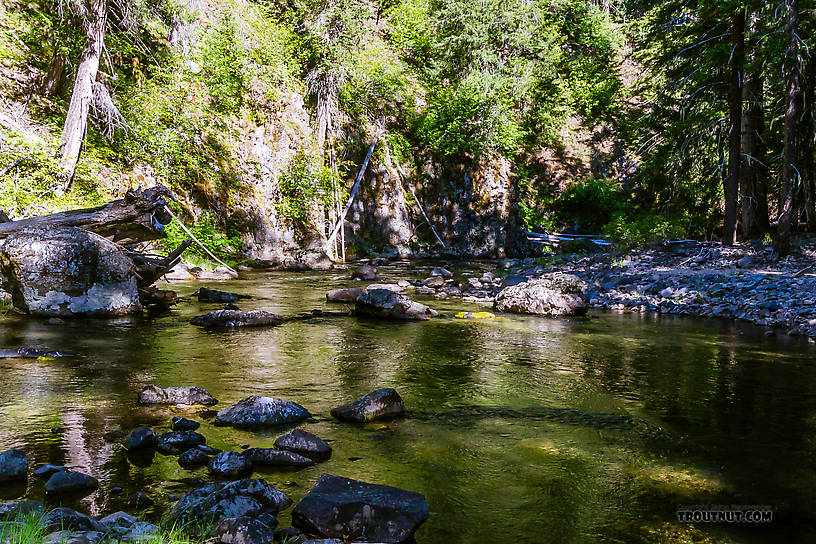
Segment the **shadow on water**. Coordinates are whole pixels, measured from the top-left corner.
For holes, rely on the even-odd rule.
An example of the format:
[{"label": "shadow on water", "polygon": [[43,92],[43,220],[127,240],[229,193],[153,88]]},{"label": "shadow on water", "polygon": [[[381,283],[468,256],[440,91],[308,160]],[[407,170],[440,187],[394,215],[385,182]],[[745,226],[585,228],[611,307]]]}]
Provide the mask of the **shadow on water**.
[{"label": "shadow on water", "polygon": [[[220,307],[189,299],[168,315],[112,320],[67,321],[63,324],[10,317],[0,319],[0,348],[30,347],[76,354],[70,359],[0,359],[0,449],[23,447],[34,463],[64,464],[94,475],[103,483],[99,492],[71,505],[98,516],[125,508],[128,495],[142,489],[157,501],[144,515],[155,520],[179,494],[209,477],[205,468],[187,470],[169,456],[128,457],[119,443],[105,441],[104,434],[146,424],[167,432],[172,414],[202,420],[201,432],[215,448],[238,451],[242,446],[269,447],[281,430],[250,432],[215,426],[200,414],[138,405],[135,396],[144,385],[196,385],[208,389],[225,406],[253,393],[288,398],[306,406],[317,418],[305,427],[330,442],[335,452],[327,462],[298,471],[267,470],[259,474],[298,501],[324,472],[407,488],[426,494],[432,514],[417,535],[418,542],[468,543],[487,539],[526,542],[803,541],[810,533],[816,509],[816,370],[811,362],[816,349],[797,339],[767,337],[751,326],[728,322],[603,313],[592,319],[552,320],[521,316],[482,321],[443,319],[419,323],[390,323],[344,317],[289,322],[280,327],[227,333],[202,331],[188,324],[190,316]],[[248,279],[215,286],[255,296],[239,304],[245,309],[261,309],[292,316],[317,308],[344,311],[346,306],[325,304],[324,291],[347,282],[340,273],[288,273],[252,274]],[[772,504],[777,510],[775,522],[762,527],[682,525],[675,518],[676,505],[698,503]],[[374,388],[397,387],[410,411],[405,419],[360,426],[340,423],[329,418],[329,409]],[[20,488],[3,487],[1,497],[43,498],[43,482],[31,479]],[[481,308],[452,301],[425,301],[445,312]],[[182,285],[182,294],[190,295],[199,285]],[[410,273],[389,268],[393,276]]]}]

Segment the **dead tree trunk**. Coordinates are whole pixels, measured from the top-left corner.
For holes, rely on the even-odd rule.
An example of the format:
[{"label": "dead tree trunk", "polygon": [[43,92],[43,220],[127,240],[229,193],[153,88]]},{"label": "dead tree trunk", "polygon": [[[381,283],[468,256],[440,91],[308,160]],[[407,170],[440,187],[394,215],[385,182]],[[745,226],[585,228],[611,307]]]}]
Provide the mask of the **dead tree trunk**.
[{"label": "dead tree trunk", "polygon": [[732,29],[732,43],[731,76],[729,82],[729,138],[728,175],[724,189],[725,207],[725,219],[722,238],[723,244],[732,245],[737,242],[737,211],[738,187],[740,178],[742,113],[742,78],[744,54],[744,11],[741,7],[736,12]]},{"label": "dead tree trunk", "polygon": [[61,167],[63,172],[64,180],[62,189],[67,190],[73,178],[80,153],[82,143],[87,129],[89,109],[93,98],[93,86],[97,76],[100,57],[104,44],[104,37],[107,15],[107,0],[92,0],[91,9],[86,20],[86,40],[75,80],[70,103],[66,117],[61,140]]},{"label": "dead tree trunk", "polygon": [[805,193],[805,212],[808,231],[812,232],[816,231],[816,119],[816,103],[816,88],[816,59],[811,52],[804,73],[804,110],[802,136],[802,146],[801,171]]},{"label": "dead tree trunk", "polygon": [[124,198],[98,207],[62,212],[15,221],[0,223],[0,241],[11,234],[30,227],[54,227],[73,226],[85,229],[110,238],[116,242],[125,244],[157,239],[165,237],[164,226],[172,220],[166,209],[166,204],[171,195],[165,187],[155,187],[144,191],[128,191]]},{"label": "dead tree trunk", "polygon": [[46,96],[52,96],[57,94],[65,67],[66,59],[62,54],[55,53],[50,63],[47,71],[43,78],[41,85],[41,92]]},{"label": "dead tree trunk", "polygon": [[783,148],[782,187],[780,198],[778,228],[776,244],[777,253],[781,256],[787,255],[790,251],[791,245],[791,230],[794,213],[793,204],[797,173],[796,163],[797,155],[797,105],[800,91],[799,82],[798,35],[798,9],[797,0],[785,0],[786,16],[786,33],[789,45],[786,53],[785,64],[785,71],[787,91],[786,102],[786,111],[784,125]]}]

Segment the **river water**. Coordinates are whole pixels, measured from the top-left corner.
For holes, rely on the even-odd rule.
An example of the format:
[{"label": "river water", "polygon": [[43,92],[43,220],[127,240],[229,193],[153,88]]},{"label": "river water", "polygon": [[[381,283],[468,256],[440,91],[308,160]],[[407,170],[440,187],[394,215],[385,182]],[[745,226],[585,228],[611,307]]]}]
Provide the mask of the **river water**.
[{"label": "river water", "polygon": [[[99,516],[125,508],[127,495],[141,489],[157,501],[143,516],[156,521],[179,494],[209,477],[205,469],[183,470],[172,456],[129,460],[121,446],[104,441],[104,433],[146,424],[163,433],[175,413],[203,421],[200,431],[216,448],[269,447],[282,430],[252,432],[216,427],[196,414],[169,408],[139,407],[135,398],[145,384],[203,386],[226,406],[251,394],[281,397],[301,403],[317,417],[303,427],[330,442],[334,450],[331,460],[306,469],[255,472],[298,501],[324,472],[424,493],[432,514],[416,535],[418,543],[536,542],[811,542],[816,514],[816,348],[804,340],[767,336],[752,326],[735,322],[596,312],[591,318],[558,320],[515,315],[482,321],[445,318],[419,323],[395,323],[345,317],[288,323],[276,328],[207,333],[187,323],[191,316],[220,307],[188,299],[168,316],[114,320],[75,320],[60,324],[8,316],[0,319],[0,347],[26,346],[72,353],[76,357],[56,360],[0,359],[0,449],[24,447],[33,463],[65,464],[99,478],[101,490],[71,506]],[[175,285],[181,295],[191,295],[201,284],[254,296],[241,309],[266,309],[286,316],[326,307],[325,291],[350,284],[347,271],[251,273],[238,282]],[[329,409],[374,389],[391,386],[402,394],[410,415],[395,422],[358,426],[332,421]],[[774,507],[774,521],[766,524],[682,524],[674,515],[678,504],[760,504]],[[0,498],[43,498],[43,482],[31,479],[26,486],[0,487]],[[384,270],[386,277],[426,277],[429,269],[396,266]],[[445,313],[483,308],[457,301],[425,301]],[[282,527],[290,522],[287,511],[280,516]],[[125,489],[120,495],[109,492],[115,485]]]}]

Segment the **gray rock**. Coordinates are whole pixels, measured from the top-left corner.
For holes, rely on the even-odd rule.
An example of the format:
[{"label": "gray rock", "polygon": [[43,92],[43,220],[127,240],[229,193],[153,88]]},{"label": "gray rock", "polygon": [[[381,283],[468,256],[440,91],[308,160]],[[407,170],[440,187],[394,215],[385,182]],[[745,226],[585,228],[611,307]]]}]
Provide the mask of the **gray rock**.
[{"label": "gray rock", "polygon": [[34,476],[38,478],[47,479],[52,475],[57,472],[67,471],[68,469],[64,466],[60,466],[48,464],[44,464],[36,469],[33,473]]},{"label": "gray rock", "polygon": [[178,462],[182,467],[195,467],[204,465],[209,463],[210,457],[204,452],[197,447],[189,449],[181,454],[179,457]]},{"label": "gray rock", "polygon": [[190,405],[199,404],[207,406],[217,404],[218,401],[204,389],[192,386],[180,387],[170,387],[162,389],[153,385],[149,385],[144,387],[140,394],[139,401],[142,404],[183,404]]},{"label": "gray rock", "polygon": [[33,314],[53,317],[83,315],[114,316],[133,313],[141,310],[134,264],[118,245],[96,234],[74,227],[45,228],[41,227],[27,229],[11,234],[0,247],[0,274],[6,278],[5,288],[11,293],[14,306],[20,310]]},{"label": "gray rock", "polygon": [[250,459],[253,465],[268,466],[280,466],[303,467],[315,465],[315,461],[309,458],[290,451],[280,450],[272,448],[250,448],[243,453]]},{"label": "gray rock", "polygon": [[60,531],[68,529],[78,531],[91,531],[104,532],[105,526],[98,521],[86,515],[66,507],[59,507],[50,511],[42,518],[41,523],[49,532]]},{"label": "gray rock", "polygon": [[438,316],[437,312],[422,304],[413,301],[402,295],[386,289],[372,289],[359,296],[356,301],[356,312],[361,315],[402,320],[426,320]]},{"label": "gray rock", "polygon": [[19,449],[12,449],[0,453],[0,483],[5,482],[26,479],[28,470],[28,460],[25,452]]},{"label": "gray rock", "polygon": [[292,501],[286,494],[276,489],[261,479],[245,479],[229,483],[214,482],[191,491],[184,495],[171,512],[169,518],[179,524],[185,525],[205,521],[217,522],[223,519],[245,516],[257,517],[264,513],[268,513],[274,516],[291,505]]},{"label": "gray rock", "polygon": [[239,477],[251,473],[253,464],[251,459],[246,455],[242,453],[226,451],[218,454],[211,458],[208,465],[211,473],[218,476],[233,477]]},{"label": "gray rock", "polygon": [[110,527],[130,527],[137,522],[137,518],[131,514],[121,511],[117,512],[99,519],[99,522],[104,525]]},{"label": "gray rock", "polygon": [[309,494],[296,505],[292,515],[293,525],[308,533],[330,538],[368,542],[396,543],[409,541],[417,529],[428,517],[429,507],[423,495],[394,487],[372,484],[327,474],[323,474]]},{"label": "gray rock", "polygon": [[328,302],[345,302],[347,303],[354,302],[356,298],[366,291],[366,287],[353,287],[351,288],[345,288],[335,289],[328,292],[327,291],[326,298]]},{"label": "gray rock", "polygon": [[46,495],[82,494],[82,496],[86,496],[96,491],[99,487],[99,483],[97,479],[84,473],[76,472],[64,472],[60,471],[53,474],[47,481],[45,485],[45,489]]},{"label": "gray rock", "polygon": [[200,302],[223,303],[233,303],[243,298],[251,298],[246,295],[241,295],[224,291],[214,290],[203,287],[197,291],[197,297]]},{"label": "gray rock", "polygon": [[434,267],[431,272],[431,277],[436,276],[444,278],[452,278],[453,274],[452,272],[443,267]]},{"label": "gray rock", "polygon": [[268,327],[280,325],[283,321],[279,316],[265,311],[218,310],[194,317],[190,321],[191,324],[207,329],[230,329],[244,327]]},{"label": "gray rock", "polygon": [[0,520],[4,520],[13,519],[20,515],[43,512],[43,503],[36,500],[25,500],[23,501],[19,501],[3,503],[0,503]]},{"label": "gray rock", "polygon": [[330,445],[315,435],[301,429],[293,429],[293,430],[277,438],[273,444],[277,449],[289,451],[314,460],[324,460],[331,457],[332,449]]},{"label": "gray rock", "polygon": [[124,438],[124,445],[128,451],[133,451],[144,448],[156,446],[156,434],[153,429],[149,427],[142,426],[134,429]]},{"label": "gray rock", "polygon": [[261,521],[244,516],[229,518],[221,520],[213,525],[210,531],[210,536],[214,541],[223,544],[269,544],[273,542],[275,534],[273,529]]},{"label": "gray rock", "polygon": [[97,531],[83,531],[77,532],[75,531],[65,530],[52,533],[48,535],[43,539],[41,544],[95,544],[102,541],[104,533]]},{"label": "gray rock", "polygon": [[172,426],[173,430],[180,431],[190,430],[195,431],[200,427],[200,423],[196,421],[181,417],[177,416],[172,418]]},{"label": "gray rock", "polygon": [[382,388],[369,393],[347,404],[331,409],[331,415],[343,421],[366,422],[381,419],[390,419],[404,414],[404,403],[399,394],[392,388]]},{"label": "gray rock", "polygon": [[160,533],[160,529],[157,525],[146,522],[142,522],[136,521],[129,529],[126,533],[118,537],[119,541],[122,542],[136,543],[141,544],[147,542],[153,542],[155,537],[157,537]]},{"label": "gray rock", "polygon": [[206,444],[206,438],[202,435],[194,431],[172,431],[160,435],[156,437],[156,445],[159,452],[169,455],[179,455],[184,452],[199,445]]},{"label": "gray rock", "polygon": [[567,316],[584,315],[588,308],[584,295],[587,289],[587,284],[574,275],[559,273],[551,273],[536,279],[532,279],[514,286],[506,287],[497,295],[493,306],[496,310],[504,312],[525,313],[548,316]]},{"label": "gray rock", "polygon": [[424,286],[432,288],[437,288],[441,287],[445,284],[445,280],[440,276],[432,276],[427,278],[422,282]]},{"label": "gray rock", "polygon": [[377,274],[377,270],[374,266],[368,265],[360,265],[352,274],[352,278],[357,279],[370,281],[376,279]]},{"label": "gray rock", "polygon": [[218,412],[215,421],[215,425],[228,426],[239,428],[255,428],[299,423],[311,417],[310,413],[304,408],[298,404],[284,399],[258,396],[250,396],[229,407]]},{"label": "gray rock", "polygon": [[[528,280],[527,276],[519,274],[509,274],[502,279],[502,287],[509,287],[518,285],[527,281]],[[490,283],[489,281],[484,283]]]}]

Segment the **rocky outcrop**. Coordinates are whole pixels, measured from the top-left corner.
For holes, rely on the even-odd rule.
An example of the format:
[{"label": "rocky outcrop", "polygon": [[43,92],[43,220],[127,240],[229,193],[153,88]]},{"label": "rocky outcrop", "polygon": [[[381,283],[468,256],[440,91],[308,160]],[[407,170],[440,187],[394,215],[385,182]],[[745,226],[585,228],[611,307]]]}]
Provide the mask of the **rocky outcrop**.
[{"label": "rocky outcrop", "polygon": [[587,284],[577,276],[555,272],[504,288],[497,296],[494,303],[494,309],[503,312],[524,313],[555,317],[584,315],[587,311],[588,307],[584,294],[587,289]]},{"label": "rocky outcrop", "polygon": [[207,329],[230,329],[242,327],[259,327],[276,326],[280,325],[283,321],[278,315],[263,311],[220,310],[197,316],[191,319],[190,323]]},{"label": "rocky outcrop", "polygon": [[392,388],[382,388],[369,393],[349,403],[331,410],[331,415],[343,421],[364,422],[382,419],[392,419],[404,414],[404,403],[397,391]]},{"label": "rocky outcrop", "polygon": [[323,474],[309,494],[296,505],[292,514],[293,524],[307,533],[350,541],[389,543],[405,542],[411,539],[415,531],[428,518],[429,508],[423,495],[389,486],[378,485],[327,474]]},{"label": "rocky outcrop", "polygon": [[219,411],[215,420],[215,425],[226,426],[232,426],[238,428],[256,428],[299,423],[311,417],[310,413],[304,408],[298,404],[284,399],[259,396],[250,396],[229,407]]},{"label": "rocky outcrop", "polygon": [[293,429],[293,430],[277,438],[274,443],[275,447],[281,450],[285,450],[315,460],[323,460],[327,459],[331,456],[332,450],[330,445],[315,435],[301,429]]},{"label": "rocky outcrop", "polygon": [[137,288],[136,268],[133,262],[116,244],[96,234],[74,227],[53,228],[31,228],[10,235],[0,249],[0,274],[5,280],[5,289],[11,292],[14,306],[19,310],[37,315],[62,317],[86,315],[101,316],[116,316],[138,312],[142,309]]},{"label": "rocky outcrop", "polygon": [[422,304],[415,302],[400,294],[386,289],[371,289],[357,297],[355,306],[357,314],[366,316],[402,320],[426,320],[439,315],[436,311]]},{"label": "rocky outcrop", "polygon": [[0,453],[0,483],[24,479],[27,477],[28,465],[28,460],[24,451],[17,449],[12,449]]},{"label": "rocky outcrop", "polygon": [[139,399],[139,404],[175,404],[192,405],[199,404],[207,406],[217,404],[218,401],[208,392],[201,388],[192,386],[160,388],[153,385],[149,385],[144,387],[140,394]]}]

